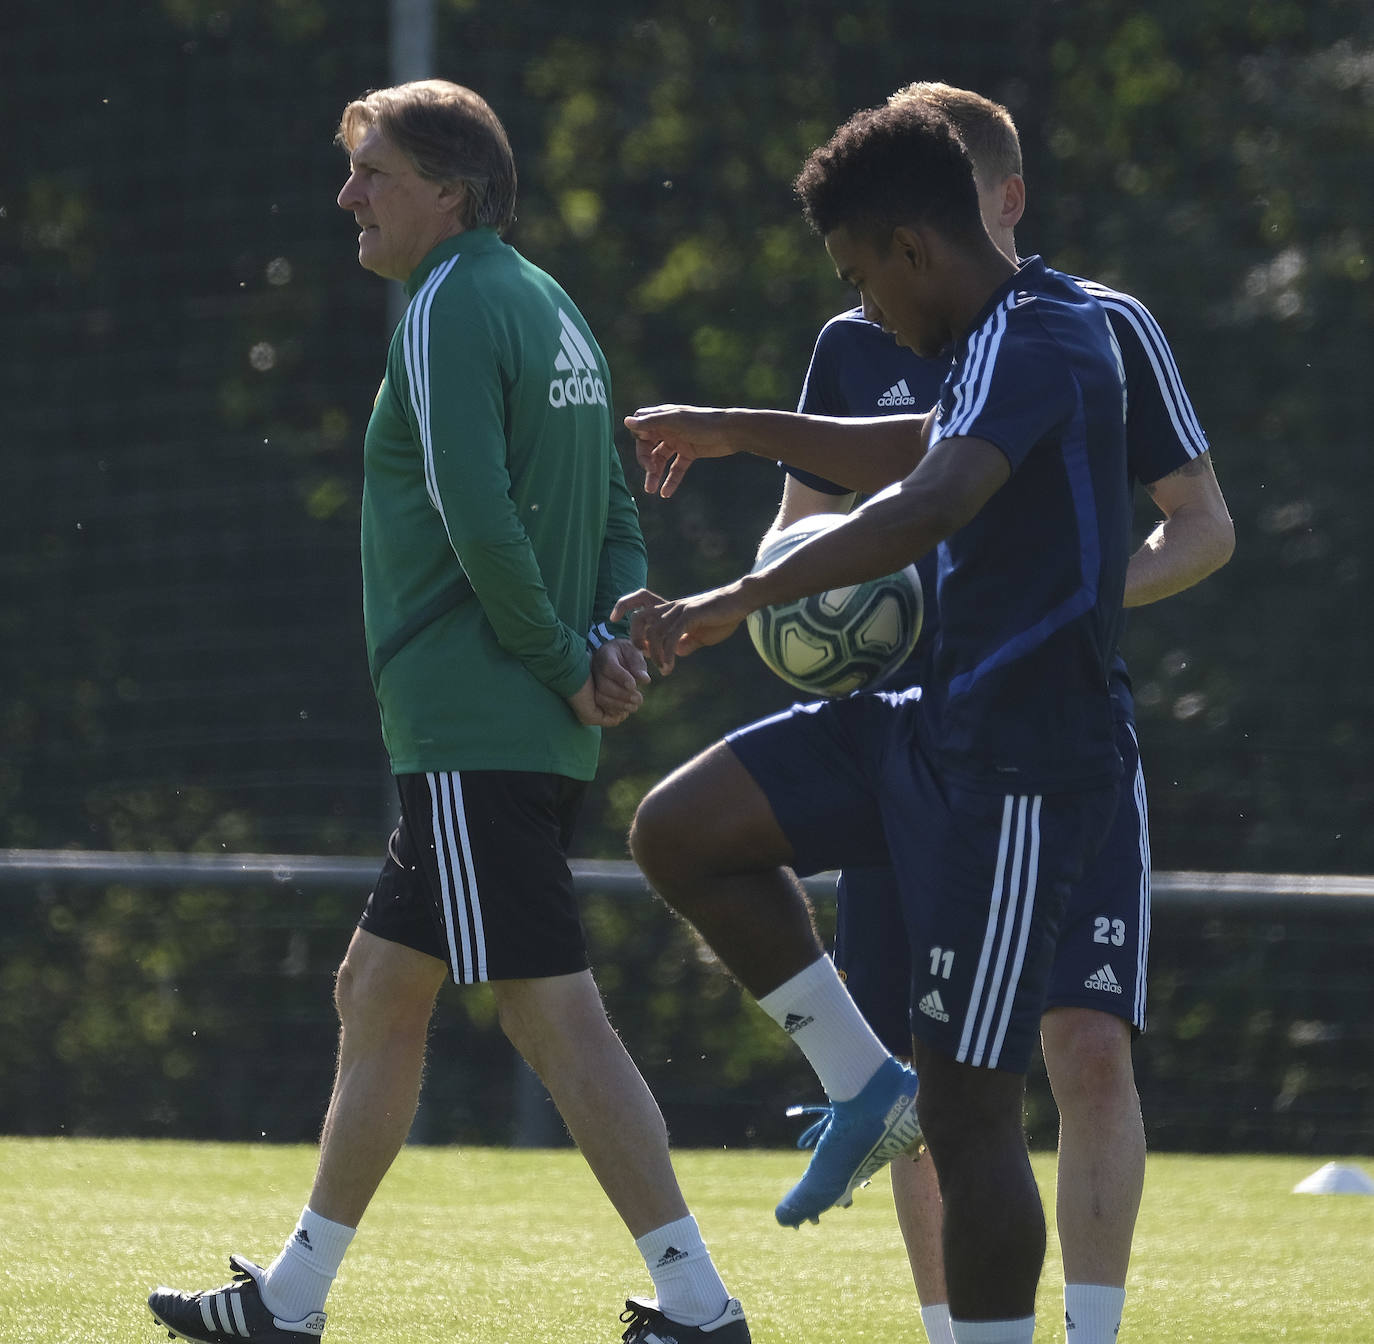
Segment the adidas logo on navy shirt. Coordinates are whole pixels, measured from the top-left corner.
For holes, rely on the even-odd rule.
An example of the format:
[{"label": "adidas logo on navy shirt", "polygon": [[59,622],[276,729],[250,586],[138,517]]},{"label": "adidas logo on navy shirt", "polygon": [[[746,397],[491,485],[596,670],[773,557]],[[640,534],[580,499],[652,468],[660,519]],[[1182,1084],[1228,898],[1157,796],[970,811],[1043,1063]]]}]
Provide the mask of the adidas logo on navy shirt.
[{"label": "adidas logo on navy shirt", "polygon": [[912,406],[916,405],[916,398],[912,395],[905,377],[878,398],[877,405],[882,408],[901,406]]},{"label": "adidas logo on navy shirt", "polygon": [[1110,964],[1104,964],[1099,970],[1087,978],[1084,982],[1086,988],[1120,995],[1124,992]]},{"label": "adidas logo on navy shirt", "polygon": [[948,1023],[950,1019],[949,1014],[945,1009],[938,989],[931,989],[920,1001],[918,1005],[919,1011],[937,1021]]},{"label": "adidas logo on navy shirt", "polygon": [[596,404],[608,406],[605,384],[597,374],[596,359],[585,338],[571,320],[566,312],[559,309],[561,324],[560,350],[554,365],[556,372],[567,376],[552,378],[549,388],[549,400],[552,407],[559,408],[569,405]]}]

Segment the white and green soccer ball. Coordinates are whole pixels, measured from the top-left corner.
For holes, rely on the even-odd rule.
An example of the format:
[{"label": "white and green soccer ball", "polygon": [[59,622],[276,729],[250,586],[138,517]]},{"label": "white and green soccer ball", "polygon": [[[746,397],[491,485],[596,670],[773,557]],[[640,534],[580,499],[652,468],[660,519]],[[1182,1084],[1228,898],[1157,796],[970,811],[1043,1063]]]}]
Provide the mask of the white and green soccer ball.
[{"label": "white and green soccer ball", "polygon": [[[836,697],[883,684],[912,653],[920,634],[923,617],[923,591],[914,563],[887,577],[832,590],[754,612],[747,619],[748,632],[761,659],[779,678],[798,689],[819,697]],[[839,523],[846,515],[820,514],[799,520],[772,537],[757,557],[755,572],[786,555],[809,538]]]}]

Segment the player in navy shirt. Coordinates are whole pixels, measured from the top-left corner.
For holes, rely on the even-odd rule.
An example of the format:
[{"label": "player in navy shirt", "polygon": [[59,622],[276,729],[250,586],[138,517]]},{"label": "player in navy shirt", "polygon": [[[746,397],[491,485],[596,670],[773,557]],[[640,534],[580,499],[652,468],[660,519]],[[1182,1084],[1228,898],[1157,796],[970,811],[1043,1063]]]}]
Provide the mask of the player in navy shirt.
[{"label": "player in navy shirt", "polygon": [[[1077,1344],[1112,1344],[1120,1325],[1134,1223],[1144,1179],[1145,1139],[1130,1057],[1131,1037],[1145,1028],[1149,914],[1149,845],[1144,782],[1139,766],[1129,679],[1118,655],[1111,684],[1118,747],[1126,764],[1116,816],[1104,848],[1073,892],[1060,934],[1041,1035],[1047,1068],[1062,1115],[1057,1208],[1067,1307]],[[1086,280],[1078,283],[1104,305],[1122,351],[1128,387],[1127,454],[1131,479],[1144,485],[1167,519],[1127,567],[1126,606],[1153,601],[1197,582],[1229,559],[1235,536],[1203,434],[1164,335],[1149,310],[1130,296]],[[855,308],[828,321],[819,335],[798,408],[803,413],[851,416],[899,414],[936,397],[947,363],[917,358]],[[896,878],[889,868],[846,870],[837,884],[836,963],[869,1022],[889,1049],[902,1056],[914,1002]],[[1025,205],[1019,139],[1007,110],[974,92],[922,82],[893,95],[934,105],[954,122],[972,155],[986,227],[1007,256],[1016,257],[1014,230]],[[938,1188],[930,1162],[894,1165],[894,1194],[931,1344],[951,1342],[940,1249]],[[782,505],[770,533],[815,513],[847,512],[854,495],[821,477],[789,468]],[[919,646],[892,683],[922,683],[930,678],[928,630],[924,628]],[[938,616],[928,578],[926,621]]]},{"label": "player in navy shirt", "polygon": [[[1130,1062],[1131,1032],[1144,1029],[1149,916],[1148,832],[1125,666],[1117,658],[1112,683],[1118,746],[1128,767],[1109,841],[1073,894],[1060,936],[1042,1035],[1047,1066],[1062,1114],[1058,1206],[1059,1235],[1066,1274],[1065,1303],[1080,1344],[1115,1340],[1144,1168],[1144,1135]],[[1168,521],[1132,559],[1127,578],[1127,606],[1156,599],[1198,581],[1230,556],[1232,527],[1207,454],[1207,446],[1163,334],[1148,311],[1132,297],[1080,280],[1106,306],[1128,370],[1128,462],[1133,480],[1143,481]],[[835,957],[849,988],[883,1042],[898,1055],[909,1032],[911,971],[894,876],[889,869],[852,869],[839,882]],[[904,389],[931,399],[947,364],[915,357],[855,309],[831,319],[819,335],[799,407],[802,412],[858,416],[901,413]],[[974,158],[985,224],[1004,252],[1015,257],[1014,227],[1025,204],[1018,137],[1007,111],[978,94],[937,84],[917,84],[894,96],[931,102],[954,121]],[[933,1344],[951,1341],[940,1252],[938,1188],[930,1164],[904,1162],[893,1167],[894,1192],[927,1330]],[[823,478],[791,469],[774,531],[816,512],[847,511],[854,496]],[[899,679],[920,683],[929,677],[926,632]]]},{"label": "player in navy shirt", "polygon": [[1030,1341],[1046,1230],[1020,1124],[1025,1069],[1035,1042],[1063,903],[1111,822],[1120,768],[1106,683],[1120,615],[1129,532],[1121,356],[1100,304],[1035,258],[1017,267],[987,237],[967,152],[945,118],[910,105],[859,112],[806,162],[797,189],[841,276],[861,291],[865,310],[920,356],[955,350],[935,413],[845,422],[774,412],[662,409],[629,417],[649,490],[670,494],[695,457],[755,452],[864,492],[901,482],[770,567],[705,595],[670,602],[644,590],[621,599],[615,615],[633,612],[634,640],[667,672],[678,656],[727,637],[755,608],[890,572],[938,546],[937,687],[804,705],[732,735],[663,781],[641,804],[630,841],[641,868],[808,1056],[831,1100],[807,1174],[779,1205],[778,1219],[793,1226],[839,1202],[904,1140],[911,1081],[872,1034],[823,953],[792,873],[892,860],[911,949],[938,980],[930,1012],[914,1021],[920,1123],[942,1177],[948,1293],[955,1318],[988,1323],[1006,1341]]}]

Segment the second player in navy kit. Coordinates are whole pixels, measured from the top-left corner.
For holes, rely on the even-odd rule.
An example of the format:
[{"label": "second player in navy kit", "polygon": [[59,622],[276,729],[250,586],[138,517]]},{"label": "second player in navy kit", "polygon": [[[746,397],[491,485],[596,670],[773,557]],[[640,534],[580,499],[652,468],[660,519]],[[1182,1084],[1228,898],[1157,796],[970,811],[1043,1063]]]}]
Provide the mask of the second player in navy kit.
[{"label": "second player in navy kit", "polygon": [[[1071,898],[1061,929],[1047,1006],[1070,1003],[1098,1008],[1126,1018],[1137,1031],[1144,1030],[1144,971],[1148,942],[1148,844],[1129,683],[1123,659],[1113,661],[1111,688],[1118,747],[1124,764],[1117,815],[1108,842]],[[831,319],[819,336],[798,409],[801,413],[845,417],[908,413],[934,404],[949,364],[944,358],[920,359],[855,309]],[[920,995],[912,995],[912,966],[900,953],[905,941],[891,868],[884,867],[843,871],[838,899],[835,962],[845,973],[847,986],[884,1044],[897,1055],[909,1050],[912,1011],[919,1011]],[[1107,308],[1129,375],[1128,464],[1133,481],[1157,479],[1208,448],[1199,430],[1185,446],[1175,434],[1161,435],[1157,421],[1166,412],[1158,381],[1139,372],[1148,362],[1142,347],[1145,331],[1158,332],[1151,316],[1135,300],[1095,286],[1090,289]],[[911,658],[890,680],[891,687],[924,686],[931,678],[931,655],[939,618],[933,555],[920,563],[927,602],[921,638]],[[789,474],[814,490],[847,501],[851,492],[816,475],[788,468]],[[1181,461],[1168,460],[1171,448]],[[1087,986],[1096,976],[1101,988]]]},{"label": "second player in navy kit", "polygon": [[[1143,1029],[1149,930],[1149,847],[1144,785],[1138,763],[1129,680],[1118,656],[1111,681],[1118,744],[1125,766],[1117,812],[1107,843],[1072,895],[1059,938],[1042,1029],[1045,1059],[1062,1116],[1057,1211],[1065,1274],[1065,1315],[1079,1344],[1110,1344],[1120,1327],[1126,1270],[1143,1176],[1144,1134],[1130,1064],[1130,1034]],[[1122,352],[1128,387],[1127,452],[1132,481],[1144,484],[1166,519],[1127,567],[1127,606],[1144,604],[1191,585],[1228,559],[1234,534],[1199,425],[1163,332],[1138,300],[1092,282],[1078,282],[1105,307]],[[948,361],[922,359],[902,348],[859,308],[831,318],[818,337],[798,409],[804,413],[858,417],[905,414],[934,400]],[[895,879],[890,869],[851,868],[839,880],[835,957],[856,1000],[885,1044],[901,1055],[913,1013],[935,1007],[924,994],[914,996]],[[1007,110],[972,91],[927,83],[910,85],[891,99],[933,105],[955,123],[973,158],[983,217],[990,235],[1008,257],[1016,257],[1014,230],[1026,202],[1018,136]],[[940,1248],[940,1197],[929,1163],[900,1163],[893,1167],[894,1197],[931,1344],[952,1341]],[[774,531],[811,514],[847,510],[855,496],[824,478],[790,468]],[[929,678],[930,629],[891,684],[921,684]],[[927,623],[939,616],[927,579]]]},{"label": "second player in navy kit", "polygon": [[[939,548],[935,607],[945,613],[919,696],[906,691],[802,708],[731,735],[728,740],[768,796],[795,849],[794,870],[805,873],[836,867],[836,854],[862,852],[868,832],[846,833],[846,799],[859,799],[864,818],[877,806],[883,823],[870,848],[879,862],[890,851],[899,912],[897,938],[913,952],[905,971],[913,1018],[898,1038],[883,1043],[905,1055],[914,1030],[961,1061],[1024,1071],[1035,1036],[1060,912],[1047,901],[1027,917],[1015,884],[1058,881],[1044,833],[1037,840],[1033,804],[1114,783],[1120,770],[1106,696],[1094,693],[1095,665],[1111,660],[1119,612],[1103,610],[1100,647],[1080,629],[1072,656],[1065,657],[1065,642],[1124,574],[1124,540],[1115,559],[1098,534],[1104,511],[1124,537],[1125,488],[1098,442],[1089,447],[1087,425],[1104,426],[1114,417],[1118,441],[1126,417],[1117,367],[1076,363],[1077,345],[1096,355],[1111,348],[1100,313],[1037,259],[1029,260],[990,303],[985,319],[949,362],[931,435],[932,448],[948,431],[1002,445],[1017,469],[1014,479]],[[1008,893],[994,926],[980,912],[968,927],[963,947],[953,935],[927,936],[927,913],[937,894],[959,907],[969,845],[948,855],[918,823],[894,821],[895,815],[925,817],[945,809],[954,790],[967,791],[968,823],[988,826],[988,848],[1006,859],[995,878]],[[1083,556],[1054,568],[1041,564],[1042,582],[1006,583],[1007,565],[1035,552],[1041,528],[1079,539]],[[914,750],[934,762],[939,783],[917,771],[918,801],[903,797],[911,783],[886,771],[896,736],[907,732]],[[868,909],[850,903],[855,928],[868,943]],[[851,751],[853,765],[830,766],[830,749]],[[973,801],[981,793],[996,797],[990,812]],[[877,759],[879,786],[865,784]],[[1067,356],[1070,376],[1050,364]],[[978,895],[968,893],[967,907],[979,911]],[[975,887],[988,868],[975,862]]]}]

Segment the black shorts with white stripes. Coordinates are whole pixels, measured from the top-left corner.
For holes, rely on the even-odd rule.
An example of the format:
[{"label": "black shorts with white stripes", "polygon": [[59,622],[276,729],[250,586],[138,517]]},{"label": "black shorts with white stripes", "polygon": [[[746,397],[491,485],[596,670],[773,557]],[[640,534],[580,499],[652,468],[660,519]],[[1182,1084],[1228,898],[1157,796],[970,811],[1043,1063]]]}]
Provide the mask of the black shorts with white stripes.
[{"label": "black shorts with white stripes", "polygon": [[414,948],[447,963],[455,983],[548,977],[582,971],[589,965],[567,857],[573,829],[586,791],[586,783],[545,773],[475,770],[396,776],[402,816],[388,843],[387,857],[358,924],[370,934]]}]

